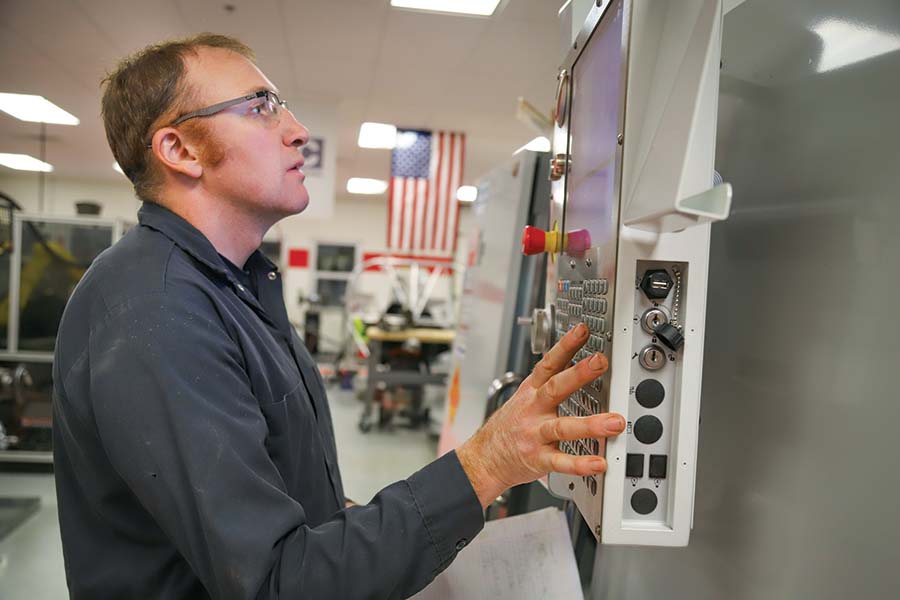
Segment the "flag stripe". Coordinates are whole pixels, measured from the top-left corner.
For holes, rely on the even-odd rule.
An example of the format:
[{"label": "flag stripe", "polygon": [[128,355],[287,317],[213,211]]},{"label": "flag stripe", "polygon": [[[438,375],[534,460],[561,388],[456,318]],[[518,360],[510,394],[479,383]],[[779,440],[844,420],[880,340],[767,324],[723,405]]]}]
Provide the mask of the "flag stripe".
[{"label": "flag stripe", "polygon": [[394,221],[394,189],[395,183],[392,179],[389,189],[388,212],[388,224],[386,246],[389,247],[394,247],[394,235],[393,231]]},{"label": "flag stripe", "polygon": [[[464,179],[465,149],[465,135],[460,133],[460,143],[459,160],[458,164],[459,168],[457,187],[461,186]],[[453,244],[452,251],[455,256],[457,248],[458,234],[458,223],[460,206],[460,202],[455,199],[454,206],[455,215],[454,220]]]},{"label": "flag stripe", "polygon": [[422,223],[426,199],[427,187],[428,179],[421,179],[417,181],[417,188],[415,210],[414,241],[413,247],[416,251],[423,249],[424,242],[423,239],[423,230]]},{"label": "flag stripe", "polygon": [[403,178],[400,182],[398,202],[398,210],[400,218],[397,240],[397,248],[403,248],[403,237],[405,229],[405,196],[407,179]]},{"label": "flag stripe", "polygon": [[[431,175],[429,179],[429,189],[427,219],[425,225],[426,244],[425,245],[426,249],[431,249],[433,246],[434,230],[436,219],[436,198],[437,188],[435,174],[436,176],[436,161],[432,161]],[[438,155],[436,147],[434,156]]]},{"label": "flag stripe", "polygon": [[416,189],[416,180],[413,178],[407,178],[405,183],[406,187],[406,191],[404,199],[404,204],[405,226],[403,234],[403,248],[409,250],[412,245],[411,241],[412,237],[413,221],[412,213],[413,205],[413,201]]},{"label": "flag stripe", "polygon": [[454,176],[455,162],[453,159],[455,156],[455,146],[456,136],[451,136],[450,142],[449,155],[452,159],[448,161],[447,168],[447,173],[446,190],[443,205],[445,216],[445,225],[442,231],[441,250],[444,251],[447,249],[447,231],[450,226],[450,201],[454,194],[452,188]]},{"label": "flag stripe", "polygon": [[424,189],[423,189],[421,197],[422,201],[420,209],[418,225],[419,241],[417,248],[420,251],[425,249],[425,218],[428,200],[428,196],[430,184],[430,181],[426,179],[422,183]]},{"label": "flag stripe", "polygon": [[435,173],[434,177],[435,183],[435,188],[434,211],[432,225],[432,234],[429,249],[434,249],[436,246],[436,241],[438,233],[439,216],[440,212],[441,166],[443,157],[443,148],[444,132],[440,132],[438,137],[437,148],[437,159],[435,163]]},{"label": "flag stripe", "polygon": [[458,189],[461,183],[461,158],[462,140],[460,135],[457,140],[454,151],[454,158],[452,166],[452,174],[448,197],[448,225],[445,230],[448,234],[448,242],[443,248],[449,252],[454,250],[456,234],[454,235],[457,229],[458,202],[456,195]]},{"label": "flag stripe", "polygon": [[449,134],[441,142],[441,159],[438,165],[438,176],[437,180],[438,190],[436,203],[437,217],[437,228],[435,238],[433,241],[433,248],[437,251],[441,251],[441,240],[443,229],[446,225],[445,219],[446,215],[445,208],[445,193],[447,177],[447,166],[449,162],[448,148],[449,144]]}]

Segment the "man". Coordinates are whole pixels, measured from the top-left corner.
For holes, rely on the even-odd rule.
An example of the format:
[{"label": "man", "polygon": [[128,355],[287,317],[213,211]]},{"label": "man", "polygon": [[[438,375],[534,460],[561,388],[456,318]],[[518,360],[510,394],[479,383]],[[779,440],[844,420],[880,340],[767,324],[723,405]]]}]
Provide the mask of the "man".
[{"label": "man", "polygon": [[583,326],[568,333],[544,359],[508,403],[469,441],[405,480],[386,487],[368,505],[345,507],[328,405],[316,367],[286,318],[279,271],[257,250],[267,229],[284,216],[301,212],[308,205],[300,151],[309,134],[280,101],[277,89],[255,65],[250,50],[232,38],[207,34],[148,48],[122,63],[107,79],[102,114],[112,152],[144,201],[137,226],[93,263],[73,295],[61,323],[54,366],[54,448],[61,529],[68,583],[73,598],[341,598],[405,598],[427,585],[483,527],[483,508],[508,487],[540,477],[551,470],[582,475],[605,471],[603,458],[570,456],[557,450],[557,440],[616,435],[625,427],[620,415],[557,419],[556,406],[568,395],[605,372],[608,364],[600,354],[567,369],[588,335]]}]

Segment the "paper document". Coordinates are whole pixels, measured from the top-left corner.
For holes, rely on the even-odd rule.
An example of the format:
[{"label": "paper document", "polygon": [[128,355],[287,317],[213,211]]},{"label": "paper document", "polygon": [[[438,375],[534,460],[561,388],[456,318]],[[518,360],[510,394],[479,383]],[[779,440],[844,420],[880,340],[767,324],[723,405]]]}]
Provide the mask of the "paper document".
[{"label": "paper document", "polygon": [[412,598],[419,600],[583,600],[583,596],[568,527],[564,513],[554,508],[547,509],[486,523],[484,529],[430,585]]}]

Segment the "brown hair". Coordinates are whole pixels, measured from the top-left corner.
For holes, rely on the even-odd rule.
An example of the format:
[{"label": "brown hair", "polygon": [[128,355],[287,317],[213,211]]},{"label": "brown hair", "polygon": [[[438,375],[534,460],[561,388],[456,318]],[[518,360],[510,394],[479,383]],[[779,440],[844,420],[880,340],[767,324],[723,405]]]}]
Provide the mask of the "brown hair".
[{"label": "brown hair", "polygon": [[151,45],[124,59],[103,79],[102,116],[108,142],[116,161],[133,184],[137,196],[143,200],[156,201],[161,179],[157,161],[148,145],[154,129],[183,113],[194,94],[184,79],[185,70],[184,57],[189,54],[195,54],[200,47],[218,48],[233,51],[255,62],[252,50],[235,38],[218,34],[202,33],[188,38]]}]

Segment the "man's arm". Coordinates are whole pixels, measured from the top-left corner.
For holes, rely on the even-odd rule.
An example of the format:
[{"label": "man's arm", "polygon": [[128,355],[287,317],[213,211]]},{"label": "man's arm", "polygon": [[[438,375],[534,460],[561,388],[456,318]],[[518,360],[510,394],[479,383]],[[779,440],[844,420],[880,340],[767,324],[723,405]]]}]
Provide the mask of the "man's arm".
[{"label": "man's arm", "polygon": [[329,522],[310,528],[303,507],[288,495],[280,475],[266,450],[267,425],[243,369],[241,353],[220,322],[191,312],[186,307],[205,301],[202,297],[177,302],[160,293],[120,309],[92,332],[90,341],[91,395],[99,436],[115,469],[194,571],[212,597],[224,599],[273,598],[406,598],[425,586],[484,525],[480,505],[455,454],[446,455],[405,480],[386,487],[369,504],[340,510]]}]

